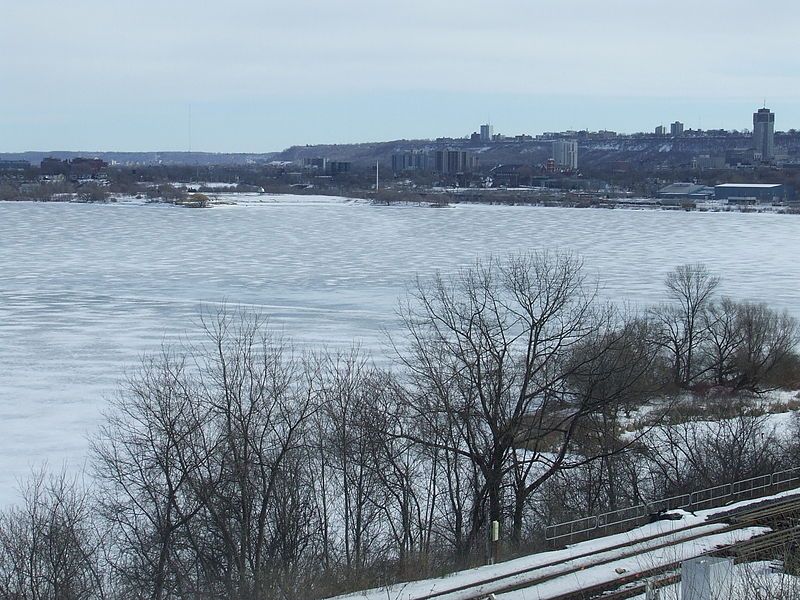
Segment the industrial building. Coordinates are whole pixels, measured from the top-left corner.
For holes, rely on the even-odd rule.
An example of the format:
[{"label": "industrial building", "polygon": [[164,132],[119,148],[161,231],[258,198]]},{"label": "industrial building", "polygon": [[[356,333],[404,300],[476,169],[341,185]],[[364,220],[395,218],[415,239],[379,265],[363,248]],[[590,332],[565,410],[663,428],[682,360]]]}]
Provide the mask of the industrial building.
[{"label": "industrial building", "polygon": [[769,204],[784,203],[793,199],[793,190],[785,185],[781,184],[753,184],[728,183],[715,186],[715,198],[718,200],[724,200],[731,204]]},{"label": "industrial building", "polygon": [[715,192],[714,188],[698,184],[686,182],[678,182],[666,186],[658,191],[657,196],[660,200],[683,201],[700,201],[707,200],[715,196]]}]

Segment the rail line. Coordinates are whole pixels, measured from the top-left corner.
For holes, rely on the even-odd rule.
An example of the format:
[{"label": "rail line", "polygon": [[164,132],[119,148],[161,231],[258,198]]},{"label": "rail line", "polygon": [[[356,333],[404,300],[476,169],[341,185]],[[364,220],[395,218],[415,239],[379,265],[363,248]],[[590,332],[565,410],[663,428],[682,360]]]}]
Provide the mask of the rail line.
[{"label": "rail line", "polygon": [[[622,578],[610,584],[600,585],[559,596],[549,598],[548,600],[589,600],[602,597],[603,600],[625,600],[645,593],[647,585],[641,580],[664,574],[652,583],[655,588],[661,588],[678,583],[682,579],[679,571],[680,560],[657,568],[633,574],[628,578]],[[776,550],[784,550],[788,544],[796,543],[800,536],[800,525],[787,529],[762,535],[708,551],[698,556],[733,555],[735,564],[761,558],[775,558],[772,553]],[[635,586],[616,589],[633,582],[637,583]]]},{"label": "rail line", "polygon": [[[417,596],[415,600],[481,600],[492,594],[502,594],[535,587],[558,578],[572,575],[579,576],[582,571],[669,547],[751,527],[781,523],[800,514],[800,495],[760,502],[717,514],[713,518],[633,540],[621,541],[602,548],[596,548],[539,564],[528,566],[473,582]],[[549,596],[554,600],[573,600],[591,598],[645,578],[667,573],[681,563],[676,561],[593,586],[588,586],[579,593],[572,592],[558,596]],[[797,537],[800,533],[800,526],[763,534],[741,542],[718,548],[698,555],[730,551],[745,552],[749,548],[751,552],[758,552]],[[602,598],[626,598],[637,595],[626,588]]]}]

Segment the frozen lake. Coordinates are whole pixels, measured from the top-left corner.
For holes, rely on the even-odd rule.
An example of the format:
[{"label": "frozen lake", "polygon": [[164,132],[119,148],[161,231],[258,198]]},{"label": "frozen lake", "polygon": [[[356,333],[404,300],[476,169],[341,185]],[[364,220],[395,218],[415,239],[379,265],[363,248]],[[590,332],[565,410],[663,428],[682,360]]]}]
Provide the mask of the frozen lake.
[{"label": "frozen lake", "polygon": [[107,205],[0,203],[0,506],[15,498],[15,480],[46,459],[52,467],[81,464],[104,402],[127,370],[135,367],[140,355],[191,333],[202,304],[223,302],[258,306],[298,341],[305,343],[349,344],[354,338],[379,349],[382,328],[396,328],[394,309],[405,284],[417,273],[452,271],[482,255],[540,248],[568,248],[583,255],[589,272],[598,275],[604,296],[640,304],[660,301],[664,274],[679,263],[701,261],[723,277],[723,292],[738,298],[764,301],[800,316],[800,217],[788,215],[465,206],[437,210],[421,207],[379,207],[326,198],[274,198],[262,204],[252,196],[246,205],[199,210],[156,205]]}]

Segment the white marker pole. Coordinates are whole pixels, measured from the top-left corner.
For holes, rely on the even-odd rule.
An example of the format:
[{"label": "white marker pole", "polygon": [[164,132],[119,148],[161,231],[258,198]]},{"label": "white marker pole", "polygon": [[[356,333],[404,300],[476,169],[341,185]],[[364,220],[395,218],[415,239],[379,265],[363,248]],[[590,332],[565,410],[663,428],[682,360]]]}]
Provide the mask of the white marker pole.
[{"label": "white marker pole", "polygon": [[496,564],[498,558],[499,542],[499,523],[496,519],[491,522],[491,553],[490,564]]}]

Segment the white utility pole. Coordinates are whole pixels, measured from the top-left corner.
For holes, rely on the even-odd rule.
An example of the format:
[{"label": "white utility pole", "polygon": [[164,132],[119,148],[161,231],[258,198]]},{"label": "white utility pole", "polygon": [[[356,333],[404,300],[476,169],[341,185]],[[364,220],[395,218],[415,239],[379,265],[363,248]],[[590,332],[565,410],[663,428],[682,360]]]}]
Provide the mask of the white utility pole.
[{"label": "white utility pole", "polygon": [[379,189],[379,161],[376,161],[376,194]]}]

